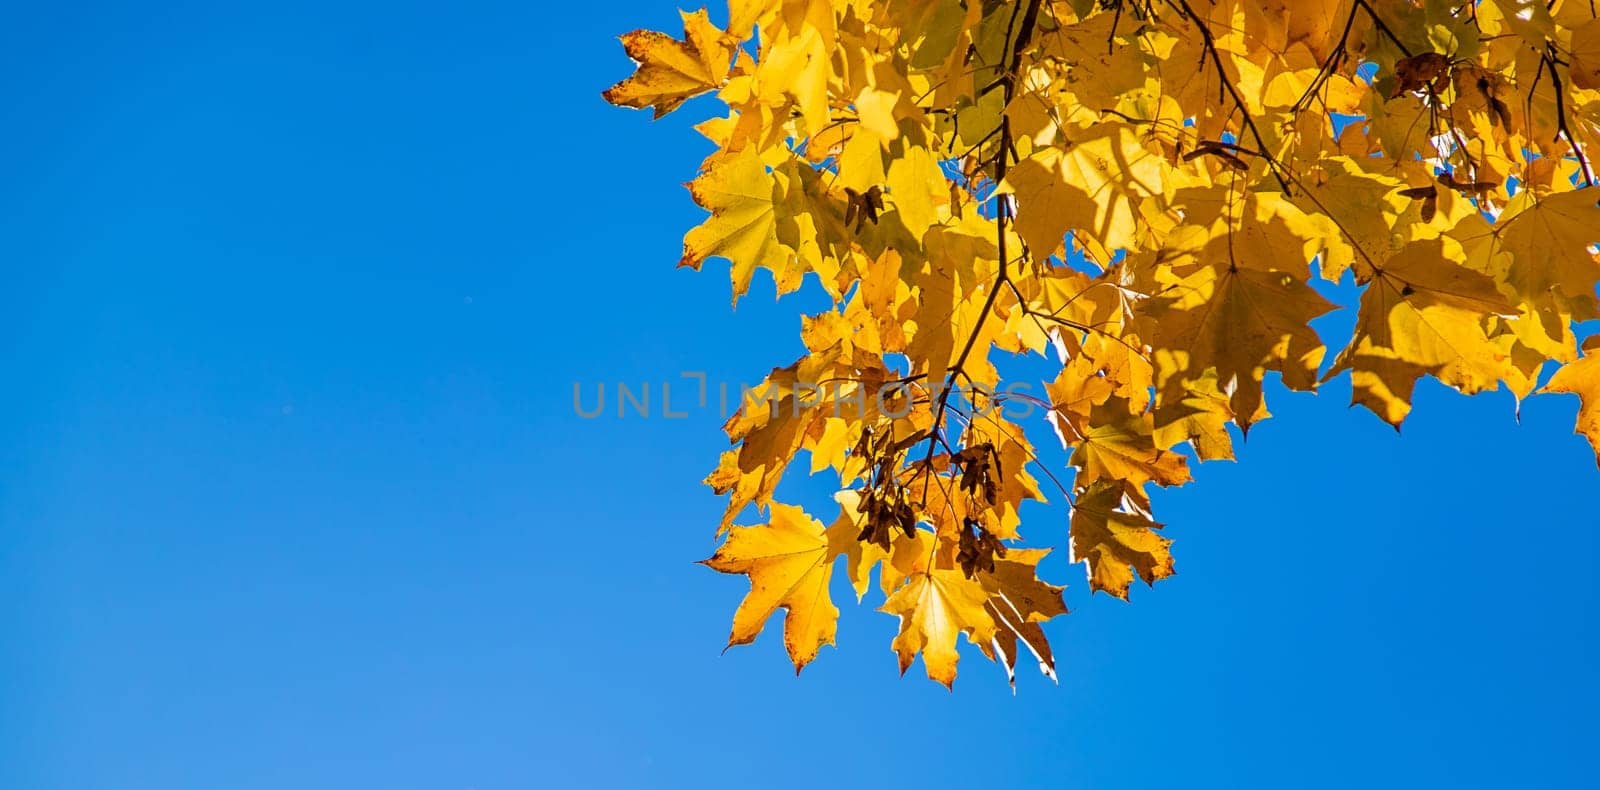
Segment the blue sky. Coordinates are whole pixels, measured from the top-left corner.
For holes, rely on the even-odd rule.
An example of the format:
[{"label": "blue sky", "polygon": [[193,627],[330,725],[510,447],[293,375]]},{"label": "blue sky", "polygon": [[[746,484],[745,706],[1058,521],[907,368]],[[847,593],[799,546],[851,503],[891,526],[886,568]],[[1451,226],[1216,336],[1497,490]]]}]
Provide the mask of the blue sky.
[{"label": "blue sky", "polygon": [[[1176,549],[1178,576],[1126,603],[1088,594],[1080,569],[1046,561],[1075,612],[1052,627],[1062,684],[1022,672],[1014,697],[996,667],[969,653],[953,694],[919,676],[896,677],[890,616],[845,604],[839,642],[796,679],[774,635],[719,655],[743,582],[691,563],[708,555],[721,502],[698,484],[725,443],[709,410],[678,419],[578,419],[572,382],[660,382],[688,370],[745,382],[798,355],[798,315],[815,296],[774,301],[768,278],[732,313],[724,269],[674,270],[682,232],[700,217],[683,188],[706,145],[689,129],[703,103],[660,122],[602,104],[598,92],[630,70],[614,35],[639,26],[675,30],[671,3],[621,2],[541,10],[528,3],[91,4],[72,9],[15,8],[0,31],[5,176],[0,181],[0,359],[10,376],[0,408],[0,788],[387,788],[969,786],[1587,787],[1596,734],[1597,472],[1590,448],[1571,432],[1575,398],[1534,398],[1516,420],[1507,394],[1465,398],[1426,382],[1402,437],[1349,402],[1343,378],[1316,396],[1268,392],[1277,417],[1253,429],[1238,463],[1200,466],[1196,484],[1155,497]],[[1063,539],[1065,511],[1036,508],[1025,524],[1044,543]],[[782,495],[822,510],[828,481],[797,476]]]}]

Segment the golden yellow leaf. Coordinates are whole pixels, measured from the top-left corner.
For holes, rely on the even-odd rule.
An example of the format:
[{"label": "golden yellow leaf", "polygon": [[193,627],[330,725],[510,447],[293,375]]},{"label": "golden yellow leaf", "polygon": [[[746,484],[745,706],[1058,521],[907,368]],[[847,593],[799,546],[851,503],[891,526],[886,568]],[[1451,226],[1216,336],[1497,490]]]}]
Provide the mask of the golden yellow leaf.
[{"label": "golden yellow leaf", "polygon": [[914,238],[921,240],[928,229],[941,221],[940,204],[948,201],[948,185],[933,154],[920,147],[911,147],[890,164],[886,178],[890,199],[901,221]]},{"label": "golden yellow leaf", "polygon": [[1447,238],[1413,243],[1389,260],[1363,293],[1355,336],[1325,377],[1347,370],[1352,372],[1353,399],[1398,429],[1409,412],[1414,382],[1426,374],[1468,395],[1496,387],[1510,363],[1507,351],[1487,336],[1482,324],[1491,316],[1515,316],[1518,311],[1506,302],[1491,279],[1452,261],[1462,258],[1459,246]]},{"label": "golden yellow leaf", "polygon": [[1138,484],[1153,482],[1164,486],[1181,485],[1191,478],[1183,455],[1158,448],[1155,442],[1153,417],[1148,413],[1130,413],[1127,402],[1119,398],[1113,398],[1091,409],[1089,427],[1073,446],[1070,463],[1079,469],[1080,486],[1096,480],[1123,480]]},{"label": "golden yellow leaf", "polygon": [[1404,238],[1396,234],[1394,226],[1411,201],[1398,194],[1406,183],[1393,177],[1367,172],[1347,157],[1335,157],[1327,163],[1328,171],[1318,179],[1303,182],[1303,191],[1294,198],[1295,203],[1309,215],[1338,218],[1337,232],[1331,235],[1322,256],[1320,270],[1323,278],[1336,280],[1353,267],[1358,279],[1366,279],[1404,244]]},{"label": "golden yellow leaf", "polygon": [[684,41],[676,40],[665,34],[647,30],[636,30],[621,37],[625,51],[638,65],[636,73],[606,90],[602,96],[611,103],[636,108],[654,106],[654,117],[658,118],[672,111],[687,99],[716,88],[727,75],[734,46],[710,22],[704,9],[692,13],[682,12],[685,34]]},{"label": "golden yellow leaf", "polygon": [[953,569],[932,569],[916,574],[887,600],[881,610],[900,617],[900,629],[892,646],[898,655],[901,674],[906,671],[917,654],[921,652],[928,677],[952,688],[959,658],[956,648],[957,636],[964,632],[972,643],[982,645],[990,642],[996,637],[996,624],[986,608],[989,596],[980,583]]},{"label": "golden yellow leaf", "polygon": [[[776,273],[784,271],[798,258],[796,252],[778,241],[776,206],[783,201],[786,186],[777,173],[770,172],[753,149],[746,149],[716,162],[689,186],[695,202],[712,212],[712,216],[686,235],[680,265],[698,270],[706,257],[719,256],[730,259],[734,303],[746,291],[756,266],[765,265]],[[798,287],[798,277],[779,276],[780,292]]]},{"label": "golden yellow leaf", "polygon": [[1586,436],[1595,449],[1597,466],[1600,466],[1600,334],[1592,337],[1585,343],[1585,356],[1560,368],[1545,386],[1543,391],[1574,394],[1579,395],[1581,403],[1575,433]]},{"label": "golden yellow leaf", "polygon": [[1071,524],[1072,561],[1086,563],[1090,588],[1127,600],[1135,571],[1148,585],[1173,575],[1173,559],[1169,550],[1172,541],[1156,533],[1164,526],[1127,507],[1123,483],[1100,479],[1080,492],[1073,509]]},{"label": "golden yellow leaf", "polygon": [[1049,553],[1048,549],[1018,549],[995,561],[995,571],[978,574],[977,579],[990,596],[985,606],[996,626],[993,641],[978,645],[991,660],[997,660],[1004,667],[1013,686],[1019,646],[1028,650],[1037,661],[1041,674],[1056,680],[1054,656],[1040,623],[1069,612],[1061,595],[1065,588],[1044,582],[1037,577],[1037,564]]},{"label": "golden yellow leaf", "polygon": [[[925,374],[929,382],[942,382],[952,366],[967,348],[967,338],[975,333],[1000,331],[1001,325],[984,317],[986,300],[971,298],[975,291],[987,292],[993,285],[978,276],[980,270],[987,274],[990,269],[989,261],[984,259],[987,242],[946,228],[940,230],[928,245],[936,252],[910,276],[910,286],[922,294],[908,322],[914,329],[905,351],[916,371]],[[982,368],[982,379],[991,385],[995,378],[992,367]],[[984,365],[984,355],[972,360],[975,373]],[[986,352],[990,343],[975,343],[977,352]]]},{"label": "golden yellow leaf", "polygon": [[[1226,426],[1230,422],[1240,422],[1232,409],[1229,395],[1218,386],[1215,371],[1206,371],[1199,379],[1185,383],[1183,396],[1164,398],[1153,414],[1154,432],[1153,437],[1158,448],[1169,449],[1183,442],[1190,444],[1201,461],[1234,459],[1232,440]],[[1263,411],[1258,411],[1251,418],[1256,421],[1269,416]]]},{"label": "golden yellow leaf", "polygon": [[1283,271],[1264,271],[1223,262],[1201,266],[1173,285],[1153,306],[1152,314],[1157,320],[1154,342],[1167,352],[1156,355],[1157,383],[1181,398],[1186,385],[1210,373],[1230,396],[1231,409],[1244,429],[1265,415],[1262,387],[1266,372],[1281,372],[1283,383],[1292,389],[1309,390],[1315,386],[1317,373],[1326,349],[1308,322],[1335,308],[1297,276]]},{"label": "golden yellow leaf", "polygon": [[760,68],[760,84],[769,91],[776,89],[796,105],[811,132],[818,132],[827,127],[830,116],[830,103],[828,94],[830,46],[823,32],[801,25],[799,35],[786,38],[770,46]]},{"label": "golden yellow leaf", "polygon": [[1574,87],[1585,90],[1600,90],[1600,17],[1590,20],[1571,32],[1572,54],[1569,71]]},{"label": "golden yellow leaf", "polygon": [[1540,197],[1530,190],[1524,190],[1510,200],[1498,221],[1479,233],[1487,235],[1486,253],[1491,257],[1484,265],[1490,272],[1501,273],[1521,298],[1539,301],[1547,300],[1586,319],[1600,316],[1595,310],[1595,285],[1600,279],[1600,260],[1591,249],[1591,245],[1600,241],[1600,209],[1595,192],[1579,191]]},{"label": "golden yellow leaf", "polygon": [[1045,386],[1051,409],[1047,416],[1063,446],[1070,446],[1078,441],[1088,429],[1091,414],[1097,406],[1104,403],[1116,394],[1116,384],[1100,374],[1100,370],[1086,354],[1077,354],[1070,358],[1063,366],[1057,378]]},{"label": "golden yellow leaf", "polygon": [[1008,175],[1003,188],[1017,195],[1017,230],[1035,257],[1044,258],[1060,251],[1066,231],[1074,230],[1087,234],[1108,250],[1141,247],[1142,201],[1163,192],[1163,161],[1143,146],[1139,138],[1126,124],[1106,123],[1097,126],[1069,144],[1047,148],[1020,162]]},{"label": "golden yellow leaf", "polygon": [[774,503],[769,524],[733,529],[721,548],[702,564],[724,573],[748,575],[752,587],[735,614],[728,645],[749,644],[760,634],[767,619],[779,608],[785,609],[784,644],[797,672],[816,657],[821,645],[834,643],[838,613],[828,594],[834,556],[821,523],[807,516],[800,507]]}]

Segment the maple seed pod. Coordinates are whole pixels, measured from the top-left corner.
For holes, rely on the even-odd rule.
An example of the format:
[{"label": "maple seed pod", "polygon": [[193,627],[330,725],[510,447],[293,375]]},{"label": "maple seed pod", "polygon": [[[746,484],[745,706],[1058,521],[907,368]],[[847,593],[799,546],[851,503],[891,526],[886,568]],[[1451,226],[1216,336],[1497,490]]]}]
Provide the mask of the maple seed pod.
[{"label": "maple seed pod", "polygon": [[1450,59],[1441,53],[1427,52],[1404,58],[1395,63],[1394,70],[1397,82],[1389,97],[1393,99],[1405,94],[1423,91],[1425,88],[1437,94],[1443,90],[1441,80],[1447,80],[1450,67]]}]

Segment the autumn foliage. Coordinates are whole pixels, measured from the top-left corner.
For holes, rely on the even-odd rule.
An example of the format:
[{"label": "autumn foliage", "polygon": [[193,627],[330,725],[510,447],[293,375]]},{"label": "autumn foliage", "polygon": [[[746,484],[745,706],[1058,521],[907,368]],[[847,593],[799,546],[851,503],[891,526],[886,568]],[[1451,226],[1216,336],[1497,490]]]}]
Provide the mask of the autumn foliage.
[{"label": "autumn foliage", "polygon": [[[765,379],[774,408],[746,406],[724,426],[732,444],[706,482],[729,500],[712,569],[749,576],[751,591],[735,613],[730,643],[750,643],[781,607],[785,644],[797,671],[834,640],[838,612],[828,590],[839,559],[859,599],[876,580],[901,628],[893,643],[903,673],[919,653],[931,678],[953,682],[960,634],[1009,671],[1024,652],[1052,677],[1055,665],[1040,623],[1066,613],[1061,589],[1036,577],[1045,548],[1024,548],[1020,504],[1059,494],[1069,508],[1066,552],[1086,566],[1090,588],[1126,599],[1135,578],[1151,584],[1173,573],[1170,544],[1151,512],[1150,487],[1184,485],[1191,461],[1233,458],[1231,424],[1243,430],[1268,416],[1264,381],[1307,392],[1348,371],[1356,402],[1398,428],[1424,375],[1466,394],[1504,388],[1520,399],[1545,390],[1580,396],[1579,431],[1600,446],[1600,342],[1578,342],[1576,323],[1600,318],[1596,164],[1587,152],[1600,150],[1600,22],[1589,0],[888,0],[732,0],[724,26],[701,11],[683,14],[683,37],[641,30],[621,38],[638,71],[604,93],[609,102],[666,114],[697,95],[714,94],[728,110],[696,127],[716,145],[689,188],[710,217],[686,234],[680,266],[729,261],[735,303],[764,267],[781,295],[805,286],[825,289],[835,307],[801,322],[806,354]],[[995,360],[1007,354],[1053,358],[1060,371],[1035,400],[1069,454],[1069,468],[1047,469],[1008,413]],[[772,497],[802,449],[814,470],[833,468],[842,487],[828,523]],[[1309,322],[1337,308],[1308,283],[1314,277],[1360,285],[1353,337],[1322,337]],[[751,504],[765,523],[734,526]],[[1030,528],[1029,539],[1061,534],[1052,524]]]}]

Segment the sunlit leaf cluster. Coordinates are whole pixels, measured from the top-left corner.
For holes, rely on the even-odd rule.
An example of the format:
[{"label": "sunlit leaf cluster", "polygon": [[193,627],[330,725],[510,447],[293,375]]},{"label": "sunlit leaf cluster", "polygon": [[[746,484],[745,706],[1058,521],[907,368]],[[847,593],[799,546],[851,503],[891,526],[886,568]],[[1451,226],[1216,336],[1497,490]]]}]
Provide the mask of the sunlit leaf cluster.
[{"label": "sunlit leaf cluster", "polygon": [[[1135,579],[1151,584],[1174,573],[1169,541],[1151,510],[1151,487],[1186,484],[1192,462],[1233,458],[1235,434],[1268,417],[1269,380],[1303,392],[1348,371],[1355,401],[1398,429],[1424,376],[1467,394],[1504,388],[1520,400],[1543,390],[1580,396],[1579,430],[1600,446],[1600,343],[1580,341],[1579,323],[1600,318],[1596,152],[1600,150],[1600,21],[1590,0],[886,0],[732,0],[721,25],[703,11],[684,13],[682,37],[640,30],[622,37],[638,71],[604,93],[609,102],[664,114],[705,93],[727,108],[695,127],[715,145],[689,189],[709,217],[685,235],[681,267],[727,261],[736,303],[765,268],[780,295],[805,287],[823,289],[834,306],[801,322],[805,355],[768,375],[761,390],[772,402],[742,409],[724,426],[731,444],[706,482],[728,499],[712,569],[749,576],[751,591],[736,611],[730,643],[750,643],[781,607],[784,643],[797,671],[834,641],[838,614],[829,586],[840,565],[860,598],[875,584],[900,625],[893,644],[903,673],[919,653],[931,679],[952,684],[962,635],[1010,672],[1021,655],[1054,677],[1054,659],[1040,623],[1066,613],[1061,588],[1038,579],[1036,568],[1052,543],[1086,568],[1089,588],[1126,599]],[[1051,362],[1056,374],[1032,401],[1069,461],[1050,469],[1010,412],[997,363],[1028,354]],[[836,511],[818,516],[773,498],[799,457],[840,477]],[[1357,284],[1352,334],[1324,337],[1310,323],[1339,308],[1312,286],[1315,277]],[[1022,525],[1024,501],[1058,501],[1062,517]]]}]

